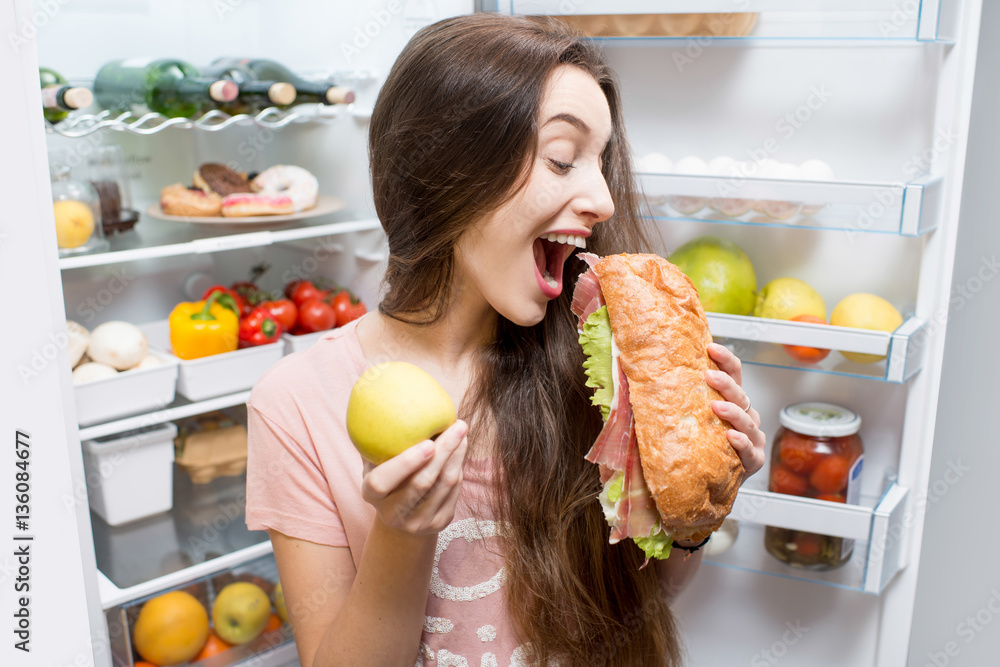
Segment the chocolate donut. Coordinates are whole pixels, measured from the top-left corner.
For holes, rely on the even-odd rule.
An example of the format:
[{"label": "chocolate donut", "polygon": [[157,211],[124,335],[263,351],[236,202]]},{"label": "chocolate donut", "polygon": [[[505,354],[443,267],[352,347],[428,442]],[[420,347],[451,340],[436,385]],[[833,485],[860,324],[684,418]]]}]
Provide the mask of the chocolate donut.
[{"label": "chocolate donut", "polygon": [[223,164],[217,163],[205,163],[198,168],[194,174],[193,180],[195,185],[207,193],[214,193],[222,197],[236,193],[250,193],[252,190],[247,179]]}]

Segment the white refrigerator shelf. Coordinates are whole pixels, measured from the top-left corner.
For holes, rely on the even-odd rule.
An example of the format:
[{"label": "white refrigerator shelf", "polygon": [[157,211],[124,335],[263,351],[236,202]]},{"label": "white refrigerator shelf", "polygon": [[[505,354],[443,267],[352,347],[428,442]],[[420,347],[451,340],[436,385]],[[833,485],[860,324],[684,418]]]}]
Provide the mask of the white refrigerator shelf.
[{"label": "white refrigerator shelf", "polygon": [[[888,332],[809,323],[713,313],[706,313],[713,337],[733,351],[745,363],[880,380],[893,383],[905,383],[922,368],[927,338],[926,320],[910,316],[894,331]],[[818,363],[810,364],[795,360],[783,349],[782,344],[832,350],[827,357]],[[884,355],[885,359],[872,363],[853,361],[842,355],[841,351],[863,354]]]},{"label": "white refrigerator shelf", "polygon": [[[685,45],[696,38],[699,43],[709,39],[715,44],[743,43],[816,41],[849,45],[856,42],[867,43],[902,44],[924,42],[953,42],[955,30],[953,16],[941,16],[942,0],[914,0],[905,3],[898,0],[817,0],[807,3],[796,0],[748,0],[739,4],[729,0],[673,0],[666,12],[663,0],[593,0],[583,1],[549,0],[487,0],[484,8],[512,14],[569,16],[698,13],[718,14],[721,23],[735,12],[758,13],[757,23],[746,37],[693,37],[689,36],[663,37],[633,37],[607,38],[616,41],[639,41],[680,42]],[[725,34],[725,26],[714,27],[709,23],[709,34]],[[670,34],[665,32],[648,30],[649,34]]]},{"label": "white refrigerator shelf", "polygon": [[872,233],[919,236],[939,227],[942,180],[939,176],[923,176],[906,183],[879,182],[815,181],[755,178],[739,176],[701,176],[641,173],[641,182],[652,217],[659,219],[806,229],[838,230],[850,235]]},{"label": "white refrigerator shelf", "polygon": [[[723,553],[706,558],[706,563],[836,586],[872,594],[880,594],[897,573],[905,567],[905,533],[908,527],[905,508],[908,489],[891,482],[880,496],[861,496],[861,505],[848,505],[745,488],[740,491],[729,518],[739,522],[739,534],[733,546]],[[764,546],[764,526],[812,532],[855,540],[853,553],[849,561],[840,568],[823,571],[810,570],[788,565],[768,553]]]},{"label": "white refrigerator shelf", "polygon": [[236,224],[225,228],[142,217],[135,229],[109,237],[110,247],[107,251],[60,258],[59,267],[63,270],[164,257],[192,255],[263,246],[291,241],[337,235],[381,228],[378,219],[352,219],[352,214],[343,210],[318,218],[283,224],[277,229],[263,229],[258,225],[241,228]]}]

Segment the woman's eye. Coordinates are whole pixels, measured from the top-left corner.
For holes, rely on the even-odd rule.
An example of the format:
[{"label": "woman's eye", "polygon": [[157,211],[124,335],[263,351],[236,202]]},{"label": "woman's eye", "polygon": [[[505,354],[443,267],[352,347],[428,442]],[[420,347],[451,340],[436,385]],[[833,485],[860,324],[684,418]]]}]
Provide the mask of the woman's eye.
[{"label": "woman's eye", "polygon": [[557,172],[561,174],[565,174],[569,172],[575,166],[572,164],[566,163],[555,160],[550,158],[549,161],[553,166]]}]

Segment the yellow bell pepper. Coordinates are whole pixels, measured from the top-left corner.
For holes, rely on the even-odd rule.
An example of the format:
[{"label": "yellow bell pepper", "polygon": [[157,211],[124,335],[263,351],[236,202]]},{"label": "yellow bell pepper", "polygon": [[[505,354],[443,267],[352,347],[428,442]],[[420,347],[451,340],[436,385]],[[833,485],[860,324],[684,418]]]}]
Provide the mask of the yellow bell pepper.
[{"label": "yellow bell pepper", "polygon": [[236,350],[238,345],[238,333],[239,323],[238,316],[231,310],[216,302],[221,293],[217,292],[211,295],[209,299],[196,302],[183,302],[176,305],[169,317],[170,339],[173,354],[181,359],[190,360]]}]

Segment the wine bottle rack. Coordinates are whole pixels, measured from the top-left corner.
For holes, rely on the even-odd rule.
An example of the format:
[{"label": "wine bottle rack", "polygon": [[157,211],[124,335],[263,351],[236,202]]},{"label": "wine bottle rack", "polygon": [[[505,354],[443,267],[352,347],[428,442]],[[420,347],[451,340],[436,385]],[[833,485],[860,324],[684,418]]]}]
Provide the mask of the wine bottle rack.
[{"label": "wine bottle rack", "polygon": [[152,135],[171,127],[182,129],[194,129],[212,132],[222,131],[231,126],[251,124],[271,129],[277,129],[295,122],[331,122],[345,115],[363,118],[370,117],[371,110],[356,109],[355,104],[328,106],[318,105],[302,105],[286,111],[271,106],[254,115],[244,114],[231,115],[218,110],[212,110],[196,118],[170,118],[158,113],[148,113],[137,117],[128,111],[117,115],[109,110],[98,113],[73,115],[56,125],[46,122],[47,132],[71,138],[81,138],[105,129],[128,132],[140,135]]}]

